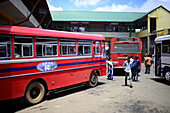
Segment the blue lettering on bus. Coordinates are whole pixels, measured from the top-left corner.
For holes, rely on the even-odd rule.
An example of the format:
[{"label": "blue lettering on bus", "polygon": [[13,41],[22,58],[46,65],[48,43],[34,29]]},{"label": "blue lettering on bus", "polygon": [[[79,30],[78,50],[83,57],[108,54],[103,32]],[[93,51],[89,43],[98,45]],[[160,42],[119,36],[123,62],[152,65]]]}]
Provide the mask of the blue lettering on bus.
[{"label": "blue lettering on bus", "polygon": [[49,71],[54,70],[57,66],[58,65],[54,62],[48,61],[47,62],[43,62],[37,65],[37,69],[41,71]]}]

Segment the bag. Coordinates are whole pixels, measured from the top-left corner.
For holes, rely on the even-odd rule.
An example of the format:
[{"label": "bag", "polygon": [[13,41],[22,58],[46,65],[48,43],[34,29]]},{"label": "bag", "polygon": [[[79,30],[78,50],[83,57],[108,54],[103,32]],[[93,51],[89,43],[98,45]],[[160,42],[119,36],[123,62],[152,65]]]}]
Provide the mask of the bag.
[{"label": "bag", "polygon": [[144,63],[145,65],[146,66],[148,59],[145,59]]},{"label": "bag", "polygon": [[132,69],[136,69],[138,64],[137,65],[137,61],[133,61],[132,65]]}]

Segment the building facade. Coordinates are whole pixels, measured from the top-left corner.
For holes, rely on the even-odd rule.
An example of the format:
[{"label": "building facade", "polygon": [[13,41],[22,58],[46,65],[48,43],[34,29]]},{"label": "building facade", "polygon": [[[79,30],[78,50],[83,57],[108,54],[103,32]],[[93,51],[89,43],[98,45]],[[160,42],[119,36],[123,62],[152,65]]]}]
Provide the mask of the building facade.
[{"label": "building facade", "polygon": [[141,18],[136,21],[137,25],[138,24],[137,28],[140,28],[140,30],[137,34],[137,35],[142,41],[142,54],[144,57],[145,53],[152,53],[152,54],[154,53],[154,49],[155,41],[154,41],[156,37],[162,36],[170,34],[170,20],[169,22],[170,15],[170,11],[163,7],[164,6],[160,6],[156,8],[149,12]]}]

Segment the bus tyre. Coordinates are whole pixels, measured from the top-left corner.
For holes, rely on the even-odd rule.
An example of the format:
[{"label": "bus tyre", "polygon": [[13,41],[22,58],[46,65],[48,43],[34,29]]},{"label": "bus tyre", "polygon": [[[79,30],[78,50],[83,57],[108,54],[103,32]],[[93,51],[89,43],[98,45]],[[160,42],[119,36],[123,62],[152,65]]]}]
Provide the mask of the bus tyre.
[{"label": "bus tyre", "polygon": [[168,81],[170,81],[170,72],[168,70],[165,74],[165,79]]},{"label": "bus tyre", "polygon": [[27,104],[31,105],[36,104],[40,102],[41,102],[44,97],[45,93],[45,89],[43,84],[40,82],[37,81],[30,83],[27,88],[26,91],[25,96],[25,100]]},{"label": "bus tyre", "polygon": [[89,81],[87,84],[87,86],[91,87],[95,87],[97,85],[98,81],[98,76],[96,72],[92,72],[90,76]]}]

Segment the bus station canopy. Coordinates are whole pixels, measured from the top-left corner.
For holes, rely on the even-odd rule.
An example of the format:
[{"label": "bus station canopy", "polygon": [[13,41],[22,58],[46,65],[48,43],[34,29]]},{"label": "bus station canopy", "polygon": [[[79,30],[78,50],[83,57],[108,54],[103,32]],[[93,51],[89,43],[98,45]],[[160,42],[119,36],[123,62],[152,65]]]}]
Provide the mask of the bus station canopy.
[{"label": "bus station canopy", "polygon": [[90,11],[50,11],[52,18],[53,21],[66,21],[75,22],[73,21],[78,22],[133,22],[138,19],[146,15],[148,13],[144,12],[106,12]]}]

